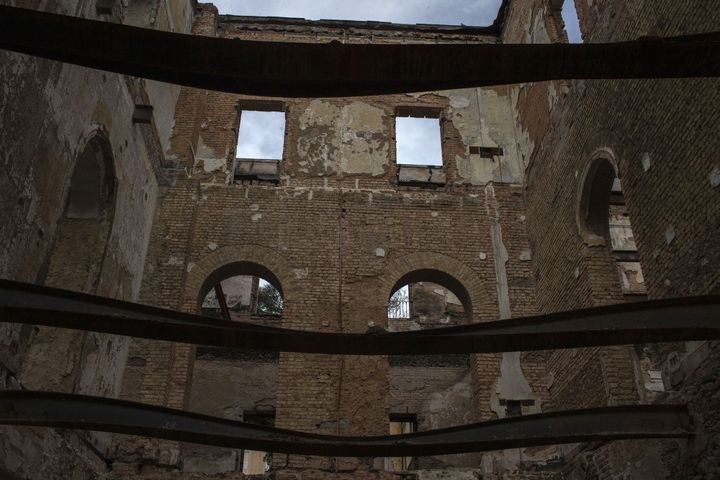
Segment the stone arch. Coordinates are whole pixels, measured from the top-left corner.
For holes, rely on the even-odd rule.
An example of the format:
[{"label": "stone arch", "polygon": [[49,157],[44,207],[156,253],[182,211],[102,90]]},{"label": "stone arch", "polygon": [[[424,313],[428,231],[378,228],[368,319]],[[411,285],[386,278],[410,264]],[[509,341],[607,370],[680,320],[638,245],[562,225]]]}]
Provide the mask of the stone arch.
[{"label": "stone arch", "polygon": [[[618,270],[618,259],[614,254],[610,230],[610,215],[614,181],[620,178],[620,161],[614,150],[608,147],[595,149],[585,164],[577,188],[576,211],[576,221],[579,235],[585,245],[582,261],[578,271],[579,279],[585,286],[585,290],[589,293],[588,306],[595,306],[619,303],[626,301]],[[637,361],[636,354],[631,347],[625,346],[599,348],[587,361],[587,368],[596,368],[603,372],[602,379],[604,383],[605,397],[598,396],[593,403],[597,405],[608,405],[636,402],[642,393],[642,382],[636,382],[635,375],[640,371],[636,369]],[[597,133],[601,137],[610,136],[611,132],[606,131]]]},{"label": "stone arch", "polygon": [[[42,275],[37,279],[45,285],[86,293],[97,294],[114,218],[116,182],[114,157],[107,132],[102,126],[91,125],[81,137],[71,173],[66,179],[64,207],[57,224],[52,247],[49,251]],[[101,334],[44,327],[38,330],[33,339],[24,362],[21,375],[25,384],[34,389],[104,395],[112,395],[116,386],[116,375],[122,360],[114,341]]]},{"label": "stone arch", "polygon": [[[211,347],[176,345],[173,354],[173,370],[179,372],[175,387],[183,400],[182,407],[204,414],[253,422],[246,415],[263,413],[265,421],[274,422],[280,406],[278,392],[282,358],[265,352],[246,352],[240,357],[234,355],[233,349],[220,349]],[[186,266],[187,272],[183,294],[182,310],[191,313],[198,313],[207,292],[222,279],[238,275],[256,276],[269,281],[283,296],[282,323],[297,299],[300,291],[297,278],[306,272],[291,268],[288,260],[274,250],[262,245],[223,246]],[[249,451],[220,448],[211,451],[184,443],[181,447],[184,461],[197,463],[216,462],[220,458],[228,461],[228,471],[234,471],[235,465],[233,459],[239,456],[244,466],[248,461]],[[245,388],[246,383],[254,387]],[[206,392],[216,392],[212,396]]]},{"label": "stone arch", "polygon": [[600,148],[593,153],[582,174],[578,190],[576,220],[579,235],[588,246],[608,246],[609,238],[608,212],[612,187],[614,180],[619,177],[618,163],[614,152],[608,148]]},{"label": "stone arch", "polygon": [[283,297],[284,309],[284,317],[292,306],[294,299],[298,298],[299,286],[297,280],[299,272],[291,268],[288,261],[274,250],[260,245],[244,245],[223,247],[213,252],[194,263],[190,263],[187,267],[188,272],[184,292],[182,310],[188,312],[197,313],[203,297],[216,281],[230,275],[252,275],[266,278],[278,288]]},{"label": "stone arch", "polygon": [[493,305],[494,298],[483,279],[474,271],[466,265],[453,258],[442,254],[431,252],[418,252],[398,259],[388,264],[385,269],[385,273],[381,278],[378,293],[381,297],[377,299],[378,305],[387,305],[390,295],[398,288],[406,283],[425,280],[441,285],[451,290],[462,302],[469,320],[474,321],[484,317],[481,312],[498,311]]},{"label": "stone arch", "polygon": [[106,132],[102,127],[97,126],[90,131],[78,152],[66,196],[64,215],[67,218],[87,219],[92,218],[111,217],[114,212],[114,205],[116,186],[116,174],[111,145]]}]

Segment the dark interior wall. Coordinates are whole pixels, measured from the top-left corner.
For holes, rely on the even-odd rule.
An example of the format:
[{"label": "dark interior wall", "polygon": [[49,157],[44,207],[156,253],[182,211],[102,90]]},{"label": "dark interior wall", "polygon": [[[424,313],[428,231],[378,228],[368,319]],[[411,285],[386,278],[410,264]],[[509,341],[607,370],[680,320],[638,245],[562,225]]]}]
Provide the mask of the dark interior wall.
[{"label": "dark interior wall", "polygon": [[[527,170],[525,200],[540,311],[549,312],[622,301],[621,288],[608,245],[596,244],[584,237],[578,213],[588,165],[599,158],[608,159],[617,167],[639,252],[649,298],[658,298],[718,292],[718,266],[720,262],[720,191],[718,187],[718,79],[699,80],[557,82],[517,86],[514,97],[519,129],[525,137],[530,163]],[[585,41],[593,42],[631,40],[645,35],[662,36],[715,31],[720,27],[720,13],[707,2],[640,1],[614,1],[592,2],[577,1]],[[552,379],[550,407],[556,409],[603,403],[614,404],[637,401],[639,388],[635,387],[634,355],[625,349],[555,351],[547,365]],[[516,0],[512,4],[504,38],[508,42],[536,42],[563,41],[553,30],[555,24],[544,1]],[[622,456],[617,448],[599,474],[602,479],[623,471],[630,459]],[[686,361],[702,367],[694,374],[691,367],[683,374],[691,384],[705,369],[697,356],[688,352]],[[702,473],[706,467],[686,463],[690,471]],[[675,387],[684,393],[688,387],[677,381]],[[589,372],[600,374],[594,382]],[[707,412],[696,412],[707,420]]]},{"label": "dark interior wall", "polygon": [[[416,96],[401,95],[339,99],[260,99],[183,88],[180,96],[170,152],[193,175],[177,174],[174,185],[163,188],[151,244],[142,296],[145,302],[196,312],[199,292],[212,272],[235,262],[252,262],[268,268],[278,280],[284,296],[283,326],[321,331],[363,332],[386,324],[387,302],[396,282],[412,271],[426,269],[448,272],[469,292],[474,322],[529,314],[535,311],[529,249],[522,205],[522,159],[518,157],[507,89],[437,92]],[[287,428],[334,434],[387,434],[389,381],[387,359],[381,358],[280,354],[277,386],[277,425]],[[446,183],[400,185],[395,164],[394,115],[399,106],[433,108],[442,112],[442,133]],[[268,108],[268,100],[286,110],[285,152],[276,181],[234,178],[236,133],[243,119],[239,111]],[[193,376],[194,350],[182,345],[139,345],[130,352],[147,363],[132,371],[142,379],[131,381],[143,401],[180,408],[186,405]],[[217,20],[213,7],[201,6],[195,28],[197,33],[222,35],[272,40],[326,41],[312,29]],[[481,371],[471,369],[473,399],[492,418],[501,364],[498,358]],[[334,470],[335,459],[291,459],[282,468]],[[505,153],[489,159],[469,152],[471,145],[484,144]],[[178,458],[173,446],[163,445],[144,450],[165,459]],[[545,388],[543,376],[534,375],[531,388],[540,393]],[[375,467],[350,460],[343,471]],[[406,42],[405,34],[387,34],[385,41]],[[511,376],[524,373],[519,363],[512,363]],[[327,29],[327,35],[342,35],[341,29]],[[368,35],[355,32],[359,41]]]},{"label": "dark interior wall", "polygon": [[[135,103],[148,103],[144,81],[2,51],[0,53],[0,200],[0,277],[39,283],[128,300],[138,299],[157,194],[157,170],[163,162],[161,142],[156,129],[164,122],[172,122],[172,115],[157,116],[155,125],[139,125],[131,122]],[[22,388],[27,373],[28,384],[36,387],[30,369],[48,378],[51,370],[56,373],[47,389],[79,388],[83,392],[117,396],[125,362],[127,339],[96,335],[83,336],[67,342],[57,336],[43,339],[35,335],[36,328],[10,326],[4,323],[0,325],[0,369],[3,388]],[[28,478],[94,478],[107,469],[108,438],[99,443],[95,437],[3,427],[0,437],[0,466]],[[105,139],[111,162],[114,190],[106,208],[113,214],[90,217],[89,213],[67,208],[74,166],[83,164],[81,158],[86,145],[99,135]],[[59,2],[1,2],[108,21],[120,21],[123,11],[119,3],[110,15],[98,15],[94,2],[67,1]],[[37,348],[31,360],[26,354],[31,340]],[[85,439],[89,438],[99,450],[93,453]]]}]

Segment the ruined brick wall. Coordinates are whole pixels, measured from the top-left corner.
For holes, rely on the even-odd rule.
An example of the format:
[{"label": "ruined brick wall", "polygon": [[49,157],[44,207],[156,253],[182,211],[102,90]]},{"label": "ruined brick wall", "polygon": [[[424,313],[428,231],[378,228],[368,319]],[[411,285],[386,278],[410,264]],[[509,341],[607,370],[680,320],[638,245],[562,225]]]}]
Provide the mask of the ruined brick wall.
[{"label": "ruined brick wall", "polygon": [[[0,277],[73,289],[126,300],[138,300],[157,195],[159,170],[163,163],[161,130],[172,123],[172,113],[156,112],[153,125],[138,125],[131,122],[135,103],[148,104],[147,85],[141,80],[0,51],[0,136],[1,161],[0,186]],[[44,329],[45,337],[36,335],[37,329],[0,324],[0,388],[36,388],[72,390],[117,396],[127,351],[127,339]],[[108,436],[79,434],[69,431],[3,427],[0,436],[0,470],[27,478],[96,478],[106,472],[111,448]],[[108,145],[114,185],[109,214],[99,220],[64,219],[70,181],[78,158],[92,139],[101,137]],[[111,15],[98,16],[94,2],[69,0],[61,2],[2,2],[2,3],[121,23],[125,10],[118,4]],[[178,7],[190,2],[175,2]]]},{"label": "ruined brick wall", "polygon": [[[416,416],[418,431],[423,431],[467,424],[478,421],[477,407],[473,393],[470,359],[467,355],[450,356],[439,357],[429,356],[416,357],[394,356],[390,358],[389,399],[389,415],[409,413]],[[456,455],[421,457],[416,460],[417,470],[455,468],[478,468],[481,455],[476,454]]]},{"label": "ruined brick wall", "polygon": [[[265,267],[276,277],[284,297],[283,326],[327,332],[365,332],[370,326],[385,326],[388,299],[397,281],[414,270],[433,269],[453,275],[468,292],[474,322],[535,313],[535,295],[521,186],[524,165],[515,136],[511,99],[507,89],[466,90],[344,99],[262,99],[182,88],[169,152],[175,163],[186,166],[191,176],[178,175],[173,186],[162,187],[142,294],[143,302],[195,312],[209,277],[249,274],[247,264]],[[283,354],[278,358],[276,426],[328,434],[384,434],[388,432],[389,376],[387,358]],[[261,40],[322,41],[341,38],[347,41],[497,41],[492,38],[397,31],[367,31],[366,27],[258,24],[234,17],[217,17],[213,7],[205,5],[198,12],[195,33]],[[395,115],[397,107],[429,108],[437,111],[441,121],[445,182],[425,185],[398,184],[395,151]],[[125,382],[141,400],[183,409],[193,377],[194,348],[157,342],[135,342],[130,356],[140,358]],[[277,181],[234,181],[237,132],[242,110],[265,109],[269,100],[286,112],[284,154]],[[480,371],[471,363],[471,401],[486,419],[505,415],[499,403],[501,355]],[[538,357],[504,357],[521,388],[518,396],[536,398],[538,412],[546,395],[542,363]],[[379,462],[276,456],[275,469],[360,471],[383,467]],[[181,466],[180,448],[168,442],[144,442],[127,460]],[[491,148],[495,155],[471,153],[470,146]]]},{"label": "ruined brick wall", "polygon": [[[622,301],[621,288],[609,247],[588,242],[577,222],[581,194],[588,166],[596,158],[606,159],[617,167],[634,233],[649,299],[717,292],[720,249],[717,239],[720,228],[720,192],[717,177],[718,80],[590,81],[536,83],[516,87],[513,95],[518,124],[530,162],[526,177],[525,201],[540,312],[549,312]],[[645,35],[660,36],[716,31],[720,26],[720,13],[707,2],[639,1],[613,1],[593,2],[577,0],[584,40],[592,42],[631,40]],[[578,349],[552,353],[547,367],[552,381],[549,407],[554,409],[633,402],[638,396],[631,350],[617,349]],[[557,18],[551,15],[554,2],[517,0],[511,4],[504,34],[506,42],[544,42],[565,40],[557,31]],[[601,453],[608,456],[599,478],[613,478],[643,453],[637,448],[635,459],[625,458],[617,450]]]}]

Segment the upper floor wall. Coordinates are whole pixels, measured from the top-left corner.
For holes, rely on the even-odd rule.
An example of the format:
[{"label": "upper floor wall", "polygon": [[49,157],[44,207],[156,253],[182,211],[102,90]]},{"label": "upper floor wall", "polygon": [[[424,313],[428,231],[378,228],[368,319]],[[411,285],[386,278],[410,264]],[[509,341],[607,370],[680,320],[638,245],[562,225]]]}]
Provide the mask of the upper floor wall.
[{"label": "upper floor wall", "polygon": [[[195,16],[196,0],[185,0],[181,1],[169,0],[130,0],[126,9],[122,11],[122,22],[128,25],[178,33],[191,33]],[[149,103],[152,107],[152,116],[164,151],[168,150],[170,136],[172,132],[174,116],[181,87],[176,85],[151,80],[143,79]]]},{"label": "upper floor wall", "polygon": [[[387,189],[407,186],[449,190],[484,186],[490,182],[516,184],[521,183],[526,161],[518,150],[511,99],[508,88],[455,90],[414,94],[324,99],[294,98],[263,98],[204,91],[186,88],[181,95],[169,152],[174,162],[189,169],[198,180],[208,183],[268,182],[285,186],[322,186],[330,182],[353,188]],[[256,41],[390,43],[437,43],[452,42],[495,43],[500,40],[486,28],[399,25],[362,22],[340,22],[220,16],[212,5],[203,5],[194,31],[207,35]],[[276,163],[258,162],[259,158],[243,158],[238,152],[238,138],[242,141],[243,111],[272,111],[284,113],[284,137],[276,141],[282,144],[282,159]],[[413,117],[438,120],[431,134],[441,146],[441,164],[434,167],[423,152],[398,163],[398,145],[404,141],[395,119]],[[410,138],[421,152],[427,138]]]}]

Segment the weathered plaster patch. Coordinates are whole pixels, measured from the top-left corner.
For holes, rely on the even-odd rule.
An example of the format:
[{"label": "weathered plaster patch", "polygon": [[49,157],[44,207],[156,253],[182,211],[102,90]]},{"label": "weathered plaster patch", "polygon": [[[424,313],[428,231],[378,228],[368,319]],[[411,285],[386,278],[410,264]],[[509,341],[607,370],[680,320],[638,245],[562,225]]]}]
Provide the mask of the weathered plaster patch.
[{"label": "weathered plaster patch", "polygon": [[[503,242],[502,229],[499,220],[499,203],[495,195],[494,186],[488,185],[485,189],[485,204],[488,217],[490,221],[490,230],[496,277],[496,285],[498,296],[499,313],[501,319],[511,319],[511,312],[506,265],[509,258],[507,250]],[[529,398],[532,393],[530,386],[522,371],[519,352],[504,352],[502,356],[501,371],[496,387],[496,393],[500,398],[512,400]]]},{"label": "weathered plaster patch", "polygon": [[496,285],[498,296],[499,311],[501,319],[507,319],[511,317],[509,294],[506,265],[509,258],[508,253],[504,245],[502,235],[502,230],[499,220],[499,203],[496,197],[493,185],[488,185],[485,189],[485,202],[486,210],[490,223],[490,231],[496,275]]},{"label": "weathered plaster patch", "polygon": [[203,171],[206,173],[217,172],[215,171],[225,172],[227,168],[227,159],[229,152],[229,150],[219,154],[213,149],[204,143],[202,136],[200,136],[198,140],[197,150],[195,153],[196,165],[202,164]]},{"label": "weathered plaster patch", "polygon": [[544,9],[538,9],[535,13],[530,32],[530,43],[534,44],[539,43],[544,44],[551,43],[551,40],[547,30],[545,21],[547,15]]},{"label": "weathered plaster patch", "polygon": [[464,145],[503,149],[503,155],[486,158],[476,154],[456,155],[455,159],[458,175],[462,182],[474,185],[484,185],[491,181],[509,183],[520,183],[525,168],[516,148],[515,120],[511,103],[506,95],[501,95],[494,89],[465,89],[449,93],[439,92],[449,97],[451,106],[449,117],[454,127],[460,135]]},{"label": "weathered plaster patch", "polygon": [[675,230],[673,225],[669,225],[666,229],[664,235],[665,241],[668,246],[673,242],[676,236]]},{"label": "weathered plaster patch", "polygon": [[300,117],[300,128],[302,132],[298,141],[299,164],[301,173],[324,174],[338,169],[351,174],[369,174],[374,176],[383,175],[389,163],[389,152],[388,133],[384,121],[385,111],[378,107],[362,102],[356,102],[340,107],[323,100],[313,100]]},{"label": "weathered plaster patch", "polygon": [[713,170],[709,174],[708,178],[712,187],[715,188],[719,186],[720,186],[720,167],[718,166],[714,166]]},{"label": "weathered plaster patch", "polygon": [[451,108],[455,109],[459,109],[466,108],[470,106],[470,98],[466,95],[454,94],[450,94],[449,96]]},{"label": "weathered plaster patch", "polygon": [[337,152],[340,147],[340,140],[337,128],[340,117],[340,108],[319,98],[311,102],[300,117],[299,126],[302,133],[298,138],[297,149],[299,157],[299,171],[304,173],[321,174],[331,173],[337,171]]},{"label": "weathered plaster patch", "polygon": [[645,152],[642,157],[641,159],[641,163],[644,171],[646,172],[650,170],[651,166],[651,162],[649,153]]},{"label": "weathered plaster patch", "polygon": [[342,171],[347,173],[370,174],[375,176],[383,174],[389,162],[389,145],[387,139],[387,130],[383,122],[385,113],[382,109],[360,102],[355,102],[342,108],[342,136],[341,159],[340,163]]},{"label": "weathered plaster patch", "polygon": [[552,111],[558,99],[558,96],[557,91],[553,82],[549,82],[548,85],[548,111]]},{"label": "weathered plaster patch", "polygon": [[302,269],[293,269],[293,273],[296,279],[304,279],[308,278],[309,274],[309,270],[306,268]]},{"label": "weathered plaster patch", "polygon": [[438,429],[459,421],[457,417],[460,411],[462,423],[471,423],[473,419],[472,416],[472,400],[473,396],[470,377],[466,376],[463,380],[453,385],[449,388],[443,391],[433,393],[430,397],[428,404],[429,414],[428,419],[429,429]]},{"label": "weathered plaster patch", "polygon": [[179,266],[184,264],[184,261],[175,257],[169,257],[167,261],[163,263],[163,265],[172,266]]},{"label": "weathered plaster patch", "polygon": [[227,163],[224,158],[203,158],[197,157],[197,160],[202,162],[203,171],[206,173],[219,172],[225,172]]},{"label": "weathered plaster patch", "polygon": [[520,359],[521,352],[505,352],[502,357],[500,377],[496,386],[496,392],[499,398],[510,400],[530,399],[532,395],[532,390],[522,371]]},{"label": "weathered plaster patch", "polygon": [[464,179],[468,179],[470,184],[475,185],[483,185],[492,180],[495,163],[493,160],[481,158],[478,156],[472,155],[466,158],[455,155],[455,161],[459,176]]}]

